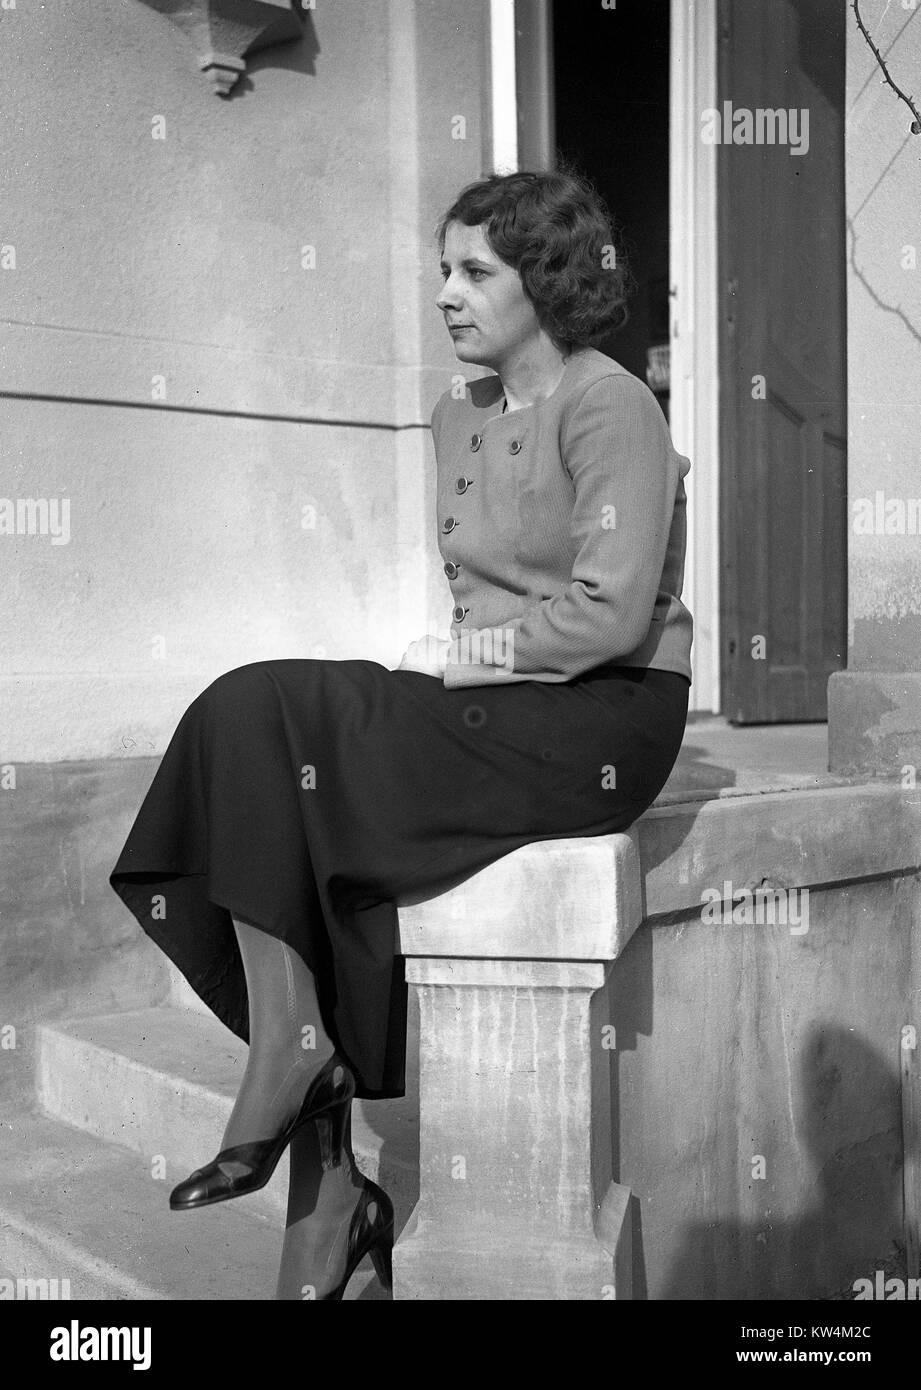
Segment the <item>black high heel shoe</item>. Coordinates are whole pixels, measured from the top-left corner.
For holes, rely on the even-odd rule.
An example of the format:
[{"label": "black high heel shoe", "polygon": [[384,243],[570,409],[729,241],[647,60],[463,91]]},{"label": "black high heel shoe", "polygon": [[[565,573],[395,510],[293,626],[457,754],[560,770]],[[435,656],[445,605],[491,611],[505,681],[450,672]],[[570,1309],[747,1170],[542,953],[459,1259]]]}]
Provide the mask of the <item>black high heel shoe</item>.
[{"label": "black high heel shoe", "polygon": [[316,1301],[341,1301],[350,1278],[365,1255],[369,1254],[378,1277],[387,1291],[392,1291],[392,1251],[394,1240],[394,1208],[386,1192],[363,1174],[363,1190],[351,1220],[348,1239],[346,1269],[340,1284]]},{"label": "black high heel shoe", "polygon": [[[187,1210],[255,1192],[268,1183],[284,1150],[296,1132],[309,1121],[316,1121],[323,1168],[337,1167],[341,1162],[345,1124],[349,1105],[357,1089],[354,1074],[335,1052],[312,1080],[298,1112],[278,1137],[229,1147],[223,1150],[206,1166],[195,1171],[170,1193],[170,1209]],[[224,1164],[242,1167],[242,1172],[224,1171]]]}]

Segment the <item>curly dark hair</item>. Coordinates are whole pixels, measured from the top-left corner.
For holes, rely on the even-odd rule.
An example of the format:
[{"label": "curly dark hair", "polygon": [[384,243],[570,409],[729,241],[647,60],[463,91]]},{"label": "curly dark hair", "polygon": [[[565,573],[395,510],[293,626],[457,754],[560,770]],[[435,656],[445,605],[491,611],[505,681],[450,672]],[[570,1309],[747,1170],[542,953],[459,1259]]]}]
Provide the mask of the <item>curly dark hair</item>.
[{"label": "curly dark hair", "polygon": [[615,243],[614,221],[594,185],[572,167],[564,165],[551,172],[522,171],[504,175],[494,173],[465,187],[437,225],[436,238],[443,253],[447,224],[455,219],[468,226],[483,225],[487,241],[495,254],[519,273],[524,290],[545,330],[562,345],[592,346],[623,326],[628,316],[626,300],[634,285],[620,245]]}]

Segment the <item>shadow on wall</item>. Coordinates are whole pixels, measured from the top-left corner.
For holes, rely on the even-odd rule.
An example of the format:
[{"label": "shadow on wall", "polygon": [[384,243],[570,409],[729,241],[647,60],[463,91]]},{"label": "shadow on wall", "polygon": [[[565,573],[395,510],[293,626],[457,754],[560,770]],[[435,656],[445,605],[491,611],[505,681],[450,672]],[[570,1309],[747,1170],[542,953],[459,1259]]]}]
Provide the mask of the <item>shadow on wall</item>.
[{"label": "shadow on wall", "polygon": [[233,100],[257,89],[251,77],[266,68],[300,73],[306,76],[316,76],[316,59],[321,50],[311,14],[307,13],[304,34],[299,39],[255,51],[246,56],[246,69],[224,100]]},{"label": "shadow on wall", "polygon": [[[697,1222],[687,1227],[656,1299],[670,1300],[854,1300],[856,1279],[873,1279],[878,1268],[888,1276],[906,1277],[904,1245],[893,1234],[901,1229],[902,1156],[899,1071],[873,1047],[847,1029],[817,1025],[810,1034],[801,1060],[801,1105],[794,1121],[803,1165],[802,1187],[812,1198],[801,1216],[788,1219],[773,1216],[770,1171],[764,1181],[749,1180],[748,1190],[761,1199],[764,1213],[758,1220]],[[647,1297],[639,1206],[634,1198],[635,1298]],[[890,1120],[882,1129],[877,1126],[881,1112]]]}]

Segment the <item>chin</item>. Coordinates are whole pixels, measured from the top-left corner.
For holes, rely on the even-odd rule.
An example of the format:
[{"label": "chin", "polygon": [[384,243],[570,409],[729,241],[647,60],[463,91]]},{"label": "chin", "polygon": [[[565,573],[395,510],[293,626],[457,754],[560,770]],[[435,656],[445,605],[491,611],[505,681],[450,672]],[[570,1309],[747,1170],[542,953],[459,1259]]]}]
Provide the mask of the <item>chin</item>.
[{"label": "chin", "polygon": [[484,360],[484,355],[482,349],[478,349],[472,342],[467,342],[462,338],[453,340],[452,344],[457,360],[477,365],[488,365]]}]

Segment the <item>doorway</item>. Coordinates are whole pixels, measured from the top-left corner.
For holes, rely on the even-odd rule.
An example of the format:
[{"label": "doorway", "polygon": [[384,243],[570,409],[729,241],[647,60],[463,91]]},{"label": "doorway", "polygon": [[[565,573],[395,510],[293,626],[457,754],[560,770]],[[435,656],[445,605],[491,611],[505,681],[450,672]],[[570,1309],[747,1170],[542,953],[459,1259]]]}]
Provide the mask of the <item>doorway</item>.
[{"label": "doorway", "polygon": [[[846,664],[846,448],[844,144],[845,0],[625,0],[555,0],[549,22],[550,121],[555,149],[594,181],[619,224],[636,283],[628,325],[600,347],[655,390],[678,445],[691,459],[686,595],[695,619],[693,708],[719,711],[736,724],[826,720],[828,676]],[[748,144],[702,132],[706,107],[724,113],[726,104],[768,117],[765,140]],[[809,114],[809,143],[795,152],[769,135],[801,111]]]},{"label": "doorway", "polygon": [[[609,10],[590,0],[556,1],[547,29],[552,40],[548,105],[553,136],[545,143],[586,173],[601,191],[620,229],[636,284],[626,327],[600,347],[650,386],[668,419],[676,448],[690,458],[687,548],[683,597],[694,616],[692,712],[718,712],[720,699],[716,225],[716,158],[698,138],[698,111],[716,98],[716,0],[620,0]],[[540,88],[531,66],[519,95],[519,110],[527,111],[527,128],[538,129],[533,98]],[[523,0],[523,15],[534,18],[533,0]]]},{"label": "doorway", "polygon": [[598,347],[651,386],[667,415],[669,400],[669,78],[670,0],[617,0],[616,7],[604,8],[595,0],[567,0],[553,5],[552,30],[556,149],[592,180],[614,216],[635,283],[627,324]]}]

